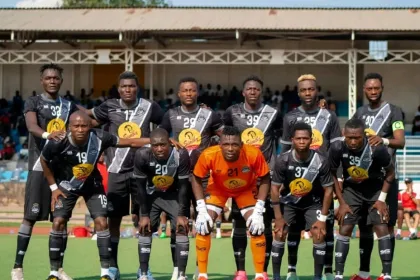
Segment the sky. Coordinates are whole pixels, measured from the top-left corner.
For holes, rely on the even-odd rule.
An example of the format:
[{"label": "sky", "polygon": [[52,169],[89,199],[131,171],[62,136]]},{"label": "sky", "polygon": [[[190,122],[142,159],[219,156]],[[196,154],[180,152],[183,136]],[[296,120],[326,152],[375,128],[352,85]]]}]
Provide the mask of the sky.
[{"label": "sky", "polygon": [[[175,6],[221,6],[219,7],[227,6],[270,7],[407,7],[420,6],[420,4],[415,5],[416,0],[354,0],[350,1],[346,0],[260,0],[256,1],[246,0],[169,0]],[[0,7],[55,7],[59,6],[62,0],[0,0]]]}]

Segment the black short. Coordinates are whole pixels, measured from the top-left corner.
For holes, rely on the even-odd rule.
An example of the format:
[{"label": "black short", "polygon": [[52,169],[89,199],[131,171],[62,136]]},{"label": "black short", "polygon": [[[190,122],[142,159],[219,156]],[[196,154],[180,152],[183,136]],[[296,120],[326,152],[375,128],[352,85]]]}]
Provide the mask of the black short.
[{"label": "black short", "polygon": [[416,215],[420,214],[418,210],[414,210],[408,211],[404,210],[404,214],[409,214],[411,218],[415,216],[414,215],[418,214]]},{"label": "black short", "polygon": [[93,183],[88,185],[84,185],[82,189],[77,192],[71,191],[71,192],[59,187],[62,192],[68,197],[60,197],[59,202],[55,204],[55,209],[53,213],[54,218],[60,217],[68,220],[72,217],[72,212],[76,203],[80,196],[83,196],[88,209],[93,220],[99,217],[107,217],[107,198],[103,186],[100,184],[94,185]]},{"label": "black short", "polygon": [[[156,232],[158,230],[160,223],[160,217],[162,212],[166,213],[167,217],[170,221],[171,227],[171,231],[175,233],[176,224],[179,213],[178,192],[155,192],[148,196],[147,200],[150,211],[149,215],[151,224],[152,232]],[[189,217],[189,208],[187,208],[183,216]],[[142,214],[140,210],[140,215]]]},{"label": "black short", "polygon": [[381,190],[371,192],[367,195],[360,192],[349,187],[345,187],[343,191],[343,198],[345,202],[349,205],[353,213],[353,214],[348,213],[345,217],[343,223],[345,225],[354,225],[359,224],[359,226],[384,224],[380,217],[377,210],[372,208],[372,207],[379,197]]},{"label": "black short", "polygon": [[130,194],[131,196],[131,214],[135,214],[139,213],[139,208],[137,202],[137,190],[135,182],[135,178],[133,177],[131,171],[127,173],[109,173],[108,182],[108,191],[107,195],[108,201],[108,216],[112,218],[113,217],[121,217],[126,216],[130,214]]},{"label": "black short", "polygon": [[317,221],[317,216],[321,213],[322,205],[313,205],[308,208],[303,209],[299,208],[295,208],[288,205],[284,205],[283,210],[283,217],[285,221],[288,226],[292,226],[295,224],[300,225],[304,225],[303,230],[309,231],[314,223]]},{"label": "black short", "polygon": [[399,185],[399,181],[396,179],[391,185],[389,190],[388,193],[386,201],[388,205],[389,209],[389,216],[388,226],[395,226],[397,220],[398,214],[398,199]]},{"label": "black short", "polygon": [[[327,235],[333,235],[334,233],[335,218],[334,211],[334,200],[331,204],[328,214],[327,218],[326,227]],[[306,224],[305,220],[302,219],[295,222],[294,229],[299,231],[304,230],[306,230]],[[284,206],[282,209],[282,215],[283,213]]]},{"label": "black short", "polygon": [[51,207],[51,192],[47,181],[42,171],[29,171],[25,189],[24,216],[24,220],[36,221],[40,221],[49,220]]}]

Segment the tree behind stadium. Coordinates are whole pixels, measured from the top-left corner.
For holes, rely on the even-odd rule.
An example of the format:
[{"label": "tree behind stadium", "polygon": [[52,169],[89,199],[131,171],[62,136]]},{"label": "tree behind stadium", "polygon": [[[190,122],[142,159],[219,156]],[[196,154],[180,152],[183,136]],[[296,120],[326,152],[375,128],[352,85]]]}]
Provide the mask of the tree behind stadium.
[{"label": "tree behind stadium", "polygon": [[167,7],[168,3],[164,0],[64,0],[62,7],[67,8],[117,8],[138,7]]}]

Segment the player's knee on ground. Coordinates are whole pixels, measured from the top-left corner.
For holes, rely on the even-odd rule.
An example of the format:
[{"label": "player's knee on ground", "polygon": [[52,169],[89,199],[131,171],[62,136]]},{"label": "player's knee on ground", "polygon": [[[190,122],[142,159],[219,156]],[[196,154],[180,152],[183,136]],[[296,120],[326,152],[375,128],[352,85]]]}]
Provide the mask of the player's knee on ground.
[{"label": "player's knee on ground", "polygon": [[355,225],[342,225],[341,227],[340,225],[339,233],[340,235],[350,237],[352,233],[353,229]]},{"label": "player's knee on ground", "polygon": [[52,228],[54,231],[58,231],[61,232],[65,230],[67,221],[65,218],[61,217],[55,217],[52,224]]},{"label": "player's knee on ground", "polygon": [[94,220],[95,231],[103,231],[107,229],[108,229],[107,218],[100,216],[101,217],[96,217]]}]

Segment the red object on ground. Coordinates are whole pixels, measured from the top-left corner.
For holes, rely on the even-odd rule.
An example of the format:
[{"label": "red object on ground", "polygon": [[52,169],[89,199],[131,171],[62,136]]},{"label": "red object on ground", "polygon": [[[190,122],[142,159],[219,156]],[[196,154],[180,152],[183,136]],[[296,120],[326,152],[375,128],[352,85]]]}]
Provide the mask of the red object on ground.
[{"label": "red object on ground", "polygon": [[80,237],[78,238],[84,237],[88,237],[89,235],[89,231],[84,227],[76,227],[74,228],[73,229],[73,233],[75,237]]}]

